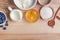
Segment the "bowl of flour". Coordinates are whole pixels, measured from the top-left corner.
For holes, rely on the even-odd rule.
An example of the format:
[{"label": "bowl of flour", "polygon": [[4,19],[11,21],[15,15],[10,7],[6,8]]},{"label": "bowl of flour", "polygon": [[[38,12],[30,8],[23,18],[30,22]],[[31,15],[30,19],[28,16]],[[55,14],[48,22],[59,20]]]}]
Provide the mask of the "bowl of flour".
[{"label": "bowl of flour", "polygon": [[36,6],[37,2],[37,0],[13,0],[16,6],[21,9],[23,10],[27,10],[31,9]]}]

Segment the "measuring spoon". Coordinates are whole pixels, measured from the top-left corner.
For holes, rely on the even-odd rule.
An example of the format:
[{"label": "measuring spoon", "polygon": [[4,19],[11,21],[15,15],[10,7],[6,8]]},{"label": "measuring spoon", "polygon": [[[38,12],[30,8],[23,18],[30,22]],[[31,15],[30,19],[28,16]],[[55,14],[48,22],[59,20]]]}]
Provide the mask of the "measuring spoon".
[{"label": "measuring spoon", "polygon": [[55,24],[55,18],[60,8],[60,7],[59,7],[56,12],[53,19],[52,19],[48,21],[48,25],[53,28],[53,27]]}]

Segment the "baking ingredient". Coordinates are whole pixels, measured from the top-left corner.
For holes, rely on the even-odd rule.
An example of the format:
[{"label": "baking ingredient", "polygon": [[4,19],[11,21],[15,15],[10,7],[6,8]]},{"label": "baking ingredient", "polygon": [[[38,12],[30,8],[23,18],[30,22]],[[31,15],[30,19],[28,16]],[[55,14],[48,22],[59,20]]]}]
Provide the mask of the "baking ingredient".
[{"label": "baking ingredient", "polygon": [[4,13],[0,12],[0,24],[4,23],[6,20],[6,15],[5,17]]},{"label": "baking ingredient", "polygon": [[46,6],[45,6],[41,8],[40,13],[42,19],[47,20],[45,19],[50,19],[53,15],[53,11],[50,7]]},{"label": "baking ingredient", "polygon": [[28,7],[32,6],[33,2],[33,0],[20,0],[21,7],[24,8],[30,8]]},{"label": "baking ingredient", "polygon": [[29,10],[28,10],[25,15],[26,20],[29,22],[36,22],[38,20],[39,16],[39,14],[37,10],[33,9]]},{"label": "baking ingredient", "polygon": [[13,11],[11,14],[11,18],[15,20],[20,20],[20,15],[18,11]]}]

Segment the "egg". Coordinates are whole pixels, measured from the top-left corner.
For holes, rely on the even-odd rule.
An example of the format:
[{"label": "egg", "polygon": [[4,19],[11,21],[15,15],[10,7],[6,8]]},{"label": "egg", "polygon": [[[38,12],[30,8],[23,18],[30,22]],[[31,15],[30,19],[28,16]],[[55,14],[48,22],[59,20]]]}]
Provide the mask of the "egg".
[{"label": "egg", "polygon": [[38,20],[39,16],[39,14],[37,10],[33,9],[29,10],[28,10],[25,15],[26,20],[29,22],[36,22]]}]

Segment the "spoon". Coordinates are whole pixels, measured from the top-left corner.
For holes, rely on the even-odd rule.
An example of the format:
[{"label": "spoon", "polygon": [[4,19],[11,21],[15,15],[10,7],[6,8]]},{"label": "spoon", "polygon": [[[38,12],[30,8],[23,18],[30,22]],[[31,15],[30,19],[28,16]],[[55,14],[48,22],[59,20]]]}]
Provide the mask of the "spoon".
[{"label": "spoon", "polygon": [[58,16],[55,17],[59,20],[60,20],[60,17]]},{"label": "spoon", "polygon": [[52,19],[48,21],[48,25],[53,28],[53,27],[55,24],[55,18],[60,8],[60,7],[59,7],[56,12],[53,19]]}]

